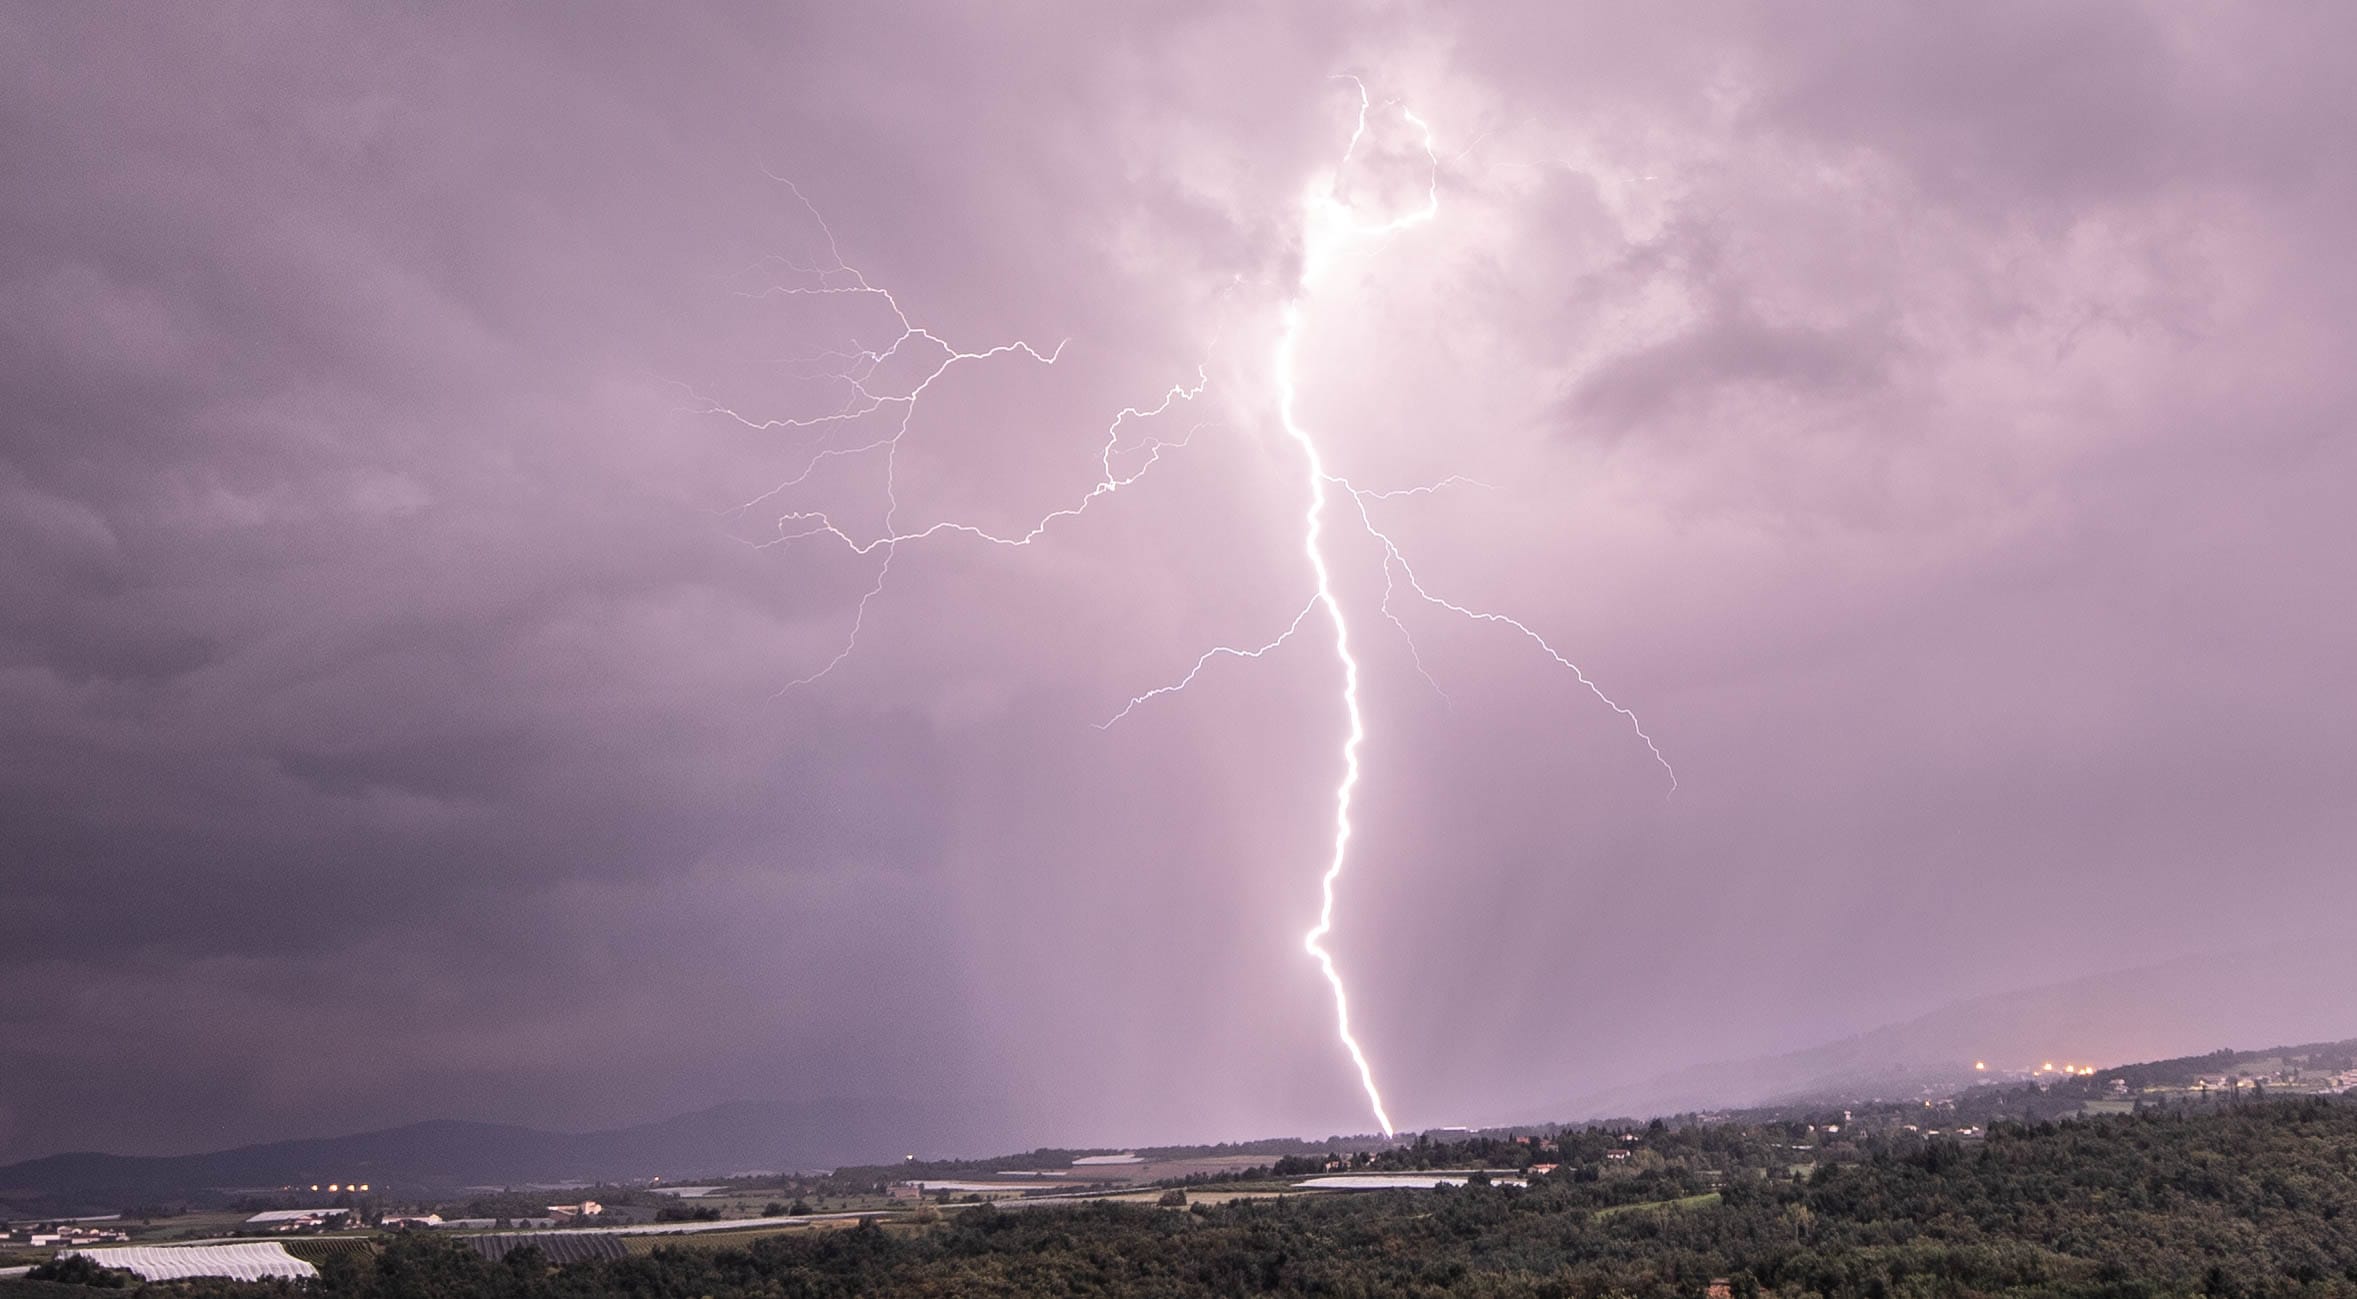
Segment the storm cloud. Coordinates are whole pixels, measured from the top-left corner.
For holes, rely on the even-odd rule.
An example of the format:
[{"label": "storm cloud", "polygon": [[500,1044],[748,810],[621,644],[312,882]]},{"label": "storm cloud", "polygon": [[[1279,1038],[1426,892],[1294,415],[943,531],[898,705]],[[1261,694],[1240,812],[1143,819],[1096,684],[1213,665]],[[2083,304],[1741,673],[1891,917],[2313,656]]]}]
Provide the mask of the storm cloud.
[{"label": "storm cloud", "polygon": [[[1336,946],[1396,1113],[1410,1124],[1487,1120],[1692,1062],[1800,1047],[1963,997],[2321,932],[2357,904],[2351,402],[2351,19],[2341,7],[2016,6],[1929,13],[1814,7],[1114,7],[10,8],[0,39],[0,1158],[87,1147],[156,1153],[444,1115],[597,1126],[746,1097],[886,1094],[956,1105],[969,1149],[1367,1127],[1300,932],[1314,914],[1340,720],[1331,650],[1314,634],[1095,729],[1214,644],[1268,641],[1306,600],[1300,468],[1275,423],[1268,350],[1299,268],[1301,196],[1332,168],[1358,108],[1343,72],[1433,123],[1443,208],[1313,303],[1301,401],[1341,473],[1376,488],[1464,475],[1489,485],[1381,503],[1434,590],[1526,620],[1641,716],[1680,773],[1675,796],[1625,723],[1518,637],[1403,603],[1416,654],[1381,617],[1381,549],[1337,524],[1336,559],[1367,667],[1368,777]],[[920,409],[899,469],[899,520],[1018,528],[1088,491],[1113,414],[1205,379],[1154,431],[1188,439],[1135,484],[1017,552],[947,537],[904,548],[840,668],[790,691],[843,646],[876,563],[816,540],[769,546],[780,510],[823,507],[875,528],[876,465],[852,456],[755,511],[824,441],[709,414],[805,418],[845,399],[799,356],[891,337],[874,304],[763,295],[783,265],[822,260],[838,252],[958,347],[1069,340],[1052,367],[1007,357],[958,369]],[[2344,989],[2318,989],[2316,1036],[2353,1032]]]}]

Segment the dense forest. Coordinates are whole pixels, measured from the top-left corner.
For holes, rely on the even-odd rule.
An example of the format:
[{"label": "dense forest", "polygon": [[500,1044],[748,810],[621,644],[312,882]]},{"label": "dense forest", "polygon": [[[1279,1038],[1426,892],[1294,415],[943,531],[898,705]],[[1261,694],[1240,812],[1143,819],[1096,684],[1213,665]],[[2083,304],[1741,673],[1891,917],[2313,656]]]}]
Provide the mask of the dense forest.
[{"label": "dense forest", "polygon": [[[1563,1134],[1556,1166],[1517,1185],[1477,1183],[1456,1189],[1250,1198],[1177,1210],[1137,1205],[951,1209],[929,1226],[797,1231],[736,1248],[668,1248],[622,1260],[553,1267],[530,1248],[494,1262],[441,1237],[400,1237],[378,1254],[338,1255],[309,1293],[365,1299],[755,1296],[1194,1295],[1844,1295],[2357,1296],[2357,1106],[2319,1099],[1997,1126],[1965,1141],[1896,1129],[1859,1137],[1850,1157],[1804,1167],[1784,1162],[1796,1144],[1785,1125],[1706,1125]],[[1411,1146],[1417,1163],[1470,1165],[1541,1142]],[[303,1287],[203,1282],[177,1292],[227,1296],[290,1294]]]}]

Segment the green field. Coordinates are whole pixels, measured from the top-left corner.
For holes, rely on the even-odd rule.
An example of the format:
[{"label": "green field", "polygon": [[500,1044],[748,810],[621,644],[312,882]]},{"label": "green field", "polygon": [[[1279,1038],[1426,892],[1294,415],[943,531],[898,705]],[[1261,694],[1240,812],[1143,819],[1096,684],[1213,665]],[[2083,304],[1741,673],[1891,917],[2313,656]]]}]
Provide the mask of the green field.
[{"label": "green field", "polygon": [[218,1211],[193,1211],[145,1221],[128,1219],[122,1224],[135,1243],[147,1243],[238,1234],[251,1212],[243,1210],[222,1210]]}]

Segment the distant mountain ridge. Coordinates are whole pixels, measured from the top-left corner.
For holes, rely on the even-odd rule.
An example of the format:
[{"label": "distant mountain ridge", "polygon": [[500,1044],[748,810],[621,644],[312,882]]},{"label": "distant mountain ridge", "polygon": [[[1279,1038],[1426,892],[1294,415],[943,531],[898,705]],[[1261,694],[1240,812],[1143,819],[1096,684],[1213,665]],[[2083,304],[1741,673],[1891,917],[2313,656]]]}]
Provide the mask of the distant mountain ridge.
[{"label": "distant mountain ridge", "polygon": [[714,1175],[754,1170],[834,1167],[839,1164],[877,1162],[942,1143],[945,1124],[887,1100],[824,1100],[797,1104],[735,1102],[664,1120],[607,1131],[562,1133],[509,1124],[438,1120],[343,1136],[282,1141],[191,1155],[151,1157],[69,1152],[0,1167],[0,1199],[14,1194],[161,1195],[208,1189],[367,1182],[375,1187],[454,1187],[554,1181]]},{"label": "distant mountain ridge", "polygon": [[1906,1021],[1811,1048],[1762,1058],[1697,1065],[1629,1084],[1586,1093],[1528,1116],[1532,1121],[1614,1118],[1760,1106],[1827,1098],[1901,1097],[1925,1087],[1971,1083],[1976,1060],[2004,1070],[2058,1059],[2097,1064],[2199,1055],[2235,1041],[2306,1042],[2357,1033],[2357,953],[2326,947],[2230,953],[2178,960],[1963,1001]]},{"label": "distant mountain ridge", "polygon": [[[2184,960],[1965,1001],[1898,1024],[1808,1049],[1754,1060],[1702,1065],[1553,1103],[1514,1121],[1531,1124],[1659,1115],[1829,1099],[1905,1096],[1926,1085],[1967,1086],[1975,1059],[2002,1070],[2052,1059],[2098,1064],[2194,1056],[2233,1041],[2310,1042],[2357,1031],[2357,954],[2326,948]],[[763,1169],[808,1169],[888,1163],[910,1151],[935,1152],[973,1143],[972,1118],[880,1098],[783,1103],[737,1102],[646,1124],[586,1133],[553,1132],[521,1125],[441,1120],[343,1136],[281,1141],[201,1154],[151,1157],[67,1152],[0,1167],[0,1206],[87,1201],[119,1205],[221,1189],[364,1182],[378,1188],[444,1189],[562,1181],[706,1176]]]}]

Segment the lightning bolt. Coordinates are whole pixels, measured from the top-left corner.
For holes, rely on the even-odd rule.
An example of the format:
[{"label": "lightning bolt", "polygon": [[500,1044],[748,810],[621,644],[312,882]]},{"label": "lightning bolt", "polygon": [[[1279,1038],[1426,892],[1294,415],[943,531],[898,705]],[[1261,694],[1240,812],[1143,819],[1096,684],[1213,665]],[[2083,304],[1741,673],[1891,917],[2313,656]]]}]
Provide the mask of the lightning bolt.
[{"label": "lightning bolt", "polygon": [[[1366,1052],[1351,1030],[1348,991],[1326,939],[1334,927],[1337,886],[1345,869],[1354,828],[1351,814],[1361,774],[1360,750],[1368,734],[1359,695],[1360,665],[1351,649],[1348,619],[1333,586],[1323,542],[1330,485],[1338,481],[1328,472],[1320,446],[1296,415],[1299,388],[1296,360],[1305,318],[1304,304],[1313,294],[1317,277],[1356,240],[1393,234],[1431,222],[1438,214],[1438,162],[1428,125],[1403,107],[1402,117],[1419,132],[1432,168],[1426,204],[1377,224],[1365,224],[1330,191],[1312,194],[1305,223],[1302,274],[1295,297],[1287,306],[1274,360],[1280,423],[1303,456],[1309,500],[1303,535],[1303,549],[1315,579],[1316,601],[1327,615],[1342,676],[1341,700],[1348,723],[1341,749],[1343,772],[1334,794],[1334,829],[1331,854],[1320,882],[1320,907],[1316,923],[1303,935],[1303,948],[1316,960],[1333,996],[1337,1034],[1353,1065],[1374,1115],[1387,1137],[1396,1133]],[[1370,102],[1364,82],[1348,77],[1359,91],[1359,113],[1341,165],[1347,165],[1365,136]]]},{"label": "lightning bolt", "polygon": [[[1635,713],[1612,698],[1573,661],[1528,624],[1505,614],[1473,607],[1433,592],[1374,514],[1375,503],[1487,485],[1458,474],[1421,486],[1373,491],[1329,470],[1324,449],[1298,415],[1300,384],[1297,363],[1310,303],[1323,276],[1358,247],[1434,223],[1439,216],[1441,162],[1429,124],[1403,105],[1399,117],[1416,133],[1430,170],[1423,203],[1380,220],[1365,220],[1339,195],[1341,175],[1366,139],[1373,102],[1363,81],[1346,75],[1360,100],[1353,131],[1332,175],[1311,189],[1304,206],[1300,276],[1285,307],[1271,363],[1280,428],[1300,455],[1306,499],[1301,547],[1313,590],[1280,634],[1252,648],[1218,645],[1202,653],[1179,679],[1134,696],[1097,728],[1107,730],[1157,698],[1186,691],[1216,662],[1265,658],[1294,640],[1314,614],[1323,613],[1339,673],[1338,701],[1345,720],[1334,792],[1331,848],[1320,882],[1319,912],[1301,945],[1315,959],[1332,995],[1337,1034],[1384,1134],[1397,1134],[1369,1056],[1352,1031],[1348,988],[1327,940],[1335,931],[1338,888],[1348,867],[1367,726],[1360,690],[1362,671],[1326,547],[1329,509],[1337,492],[1349,499],[1357,525],[1383,548],[1384,593],[1379,610],[1406,642],[1418,673],[1439,690],[1394,603],[1402,584],[1424,605],[1463,619],[1516,632],[1628,724],[1676,789],[1676,772]],[[1033,545],[1056,524],[1137,483],[1170,451],[1185,446],[1202,424],[1178,439],[1147,438],[1135,448],[1124,446],[1124,428],[1200,398],[1208,386],[1207,367],[1198,365],[1193,383],[1172,384],[1155,404],[1123,408],[1104,429],[1097,480],[1073,503],[1050,511],[1021,531],[1001,531],[948,519],[905,530],[898,523],[897,458],[923,396],[953,368],[1013,356],[1051,367],[1062,357],[1064,342],[1045,350],[1020,340],[963,351],[912,320],[895,297],[844,260],[832,229],[792,182],[773,176],[788,187],[825,235],[829,261],[812,266],[770,258],[791,276],[752,295],[873,297],[887,308],[899,333],[882,347],[853,346],[803,359],[845,386],[842,404],[829,414],[765,419],[690,394],[699,413],[726,417],[756,431],[814,433],[821,441],[800,470],[734,510],[747,514],[803,486],[828,461],[879,454],[885,463],[882,527],[859,532],[822,509],[786,509],[776,513],[764,548],[806,540],[828,540],[855,557],[877,557],[876,575],[855,608],[847,637],[823,665],[783,686],[781,694],[820,681],[854,653],[871,604],[884,593],[899,547],[950,536],[1014,549]],[[887,420],[886,432],[844,445],[824,441],[840,430],[860,427],[873,415]],[[884,377],[904,362],[918,375],[894,387]],[[1115,466],[1123,451],[1142,451],[1141,463],[1124,473]]]}]

